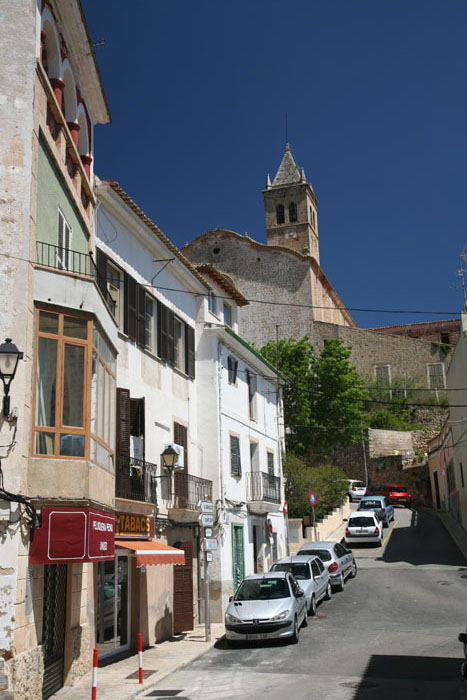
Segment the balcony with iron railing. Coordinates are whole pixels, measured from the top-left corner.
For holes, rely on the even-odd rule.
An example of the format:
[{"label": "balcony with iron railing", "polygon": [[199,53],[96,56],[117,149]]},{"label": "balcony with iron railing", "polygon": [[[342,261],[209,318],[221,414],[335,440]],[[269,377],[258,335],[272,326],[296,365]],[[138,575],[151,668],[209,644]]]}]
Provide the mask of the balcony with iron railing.
[{"label": "balcony with iron railing", "polygon": [[66,273],[79,275],[93,281],[98,288],[105,300],[113,315],[115,312],[115,302],[108,291],[105,280],[100,275],[91,254],[77,251],[44,242],[36,241],[36,264]]},{"label": "balcony with iron railing", "polygon": [[199,511],[199,505],[200,501],[212,501],[212,481],[186,473],[185,471],[175,471],[173,474],[173,481],[168,479],[169,488],[168,499],[168,513],[170,518],[179,521],[190,521],[197,520],[197,515]]},{"label": "balcony with iron railing", "polygon": [[116,482],[116,497],[121,498],[156,504],[157,500],[156,489],[156,465],[145,461],[124,455],[117,455]]},{"label": "balcony with iron railing", "polygon": [[265,472],[253,471],[246,474],[247,486],[247,502],[248,508],[252,513],[262,514],[279,510],[281,502],[281,482],[280,477]]}]

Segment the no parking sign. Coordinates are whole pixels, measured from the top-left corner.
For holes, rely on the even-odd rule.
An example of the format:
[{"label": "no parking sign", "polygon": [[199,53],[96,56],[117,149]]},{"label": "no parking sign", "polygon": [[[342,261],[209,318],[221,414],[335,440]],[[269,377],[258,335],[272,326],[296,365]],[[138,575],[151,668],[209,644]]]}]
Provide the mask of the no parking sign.
[{"label": "no parking sign", "polygon": [[310,493],[309,491],[308,498],[309,502],[312,507],[316,506],[317,502],[317,498],[315,493],[311,491]]}]

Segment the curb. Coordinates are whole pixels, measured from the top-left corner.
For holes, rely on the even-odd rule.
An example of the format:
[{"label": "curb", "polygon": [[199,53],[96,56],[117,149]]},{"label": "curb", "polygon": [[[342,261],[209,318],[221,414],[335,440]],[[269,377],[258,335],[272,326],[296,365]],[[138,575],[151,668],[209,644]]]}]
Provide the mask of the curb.
[{"label": "curb", "polygon": [[222,639],[226,635],[222,635],[221,637],[214,640],[209,648],[202,651],[197,655],[186,661],[184,661],[175,666],[156,681],[151,683],[146,687],[139,690],[128,696],[127,700],[137,700],[140,698],[144,698],[147,693],[153,690],[169,676],[172,674],[188,665],[196,659],[200,658],[212,650],[216,643]]}]

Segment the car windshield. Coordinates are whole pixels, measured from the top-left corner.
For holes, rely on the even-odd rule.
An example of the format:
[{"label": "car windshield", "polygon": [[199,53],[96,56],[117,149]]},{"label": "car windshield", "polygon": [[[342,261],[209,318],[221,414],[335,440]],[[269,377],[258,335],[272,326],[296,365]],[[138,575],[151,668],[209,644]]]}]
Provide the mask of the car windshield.
[{"label": "car windshield", "polygon": [[407,490],[408,489],[404,486],[400,485],[394,485],[396,486],[391,486],[389,489],[389,491],[406,492]]},{"label": "car windshield", "polygon": [[268,600],[292,597],[291,596],[288,584],[286,578],[265,578],[261,579],[256,579],[244,580],[241,584],[234,597],[235,601],[262,600]]},{"label": "car windshield", "polygon": [[348,523],[349,528],[350,527],[369,527],[374,526],[374,521],[372,518],[363,516],[361,517],[355,517],[350,519]]},{"label": "car windshield", "polygon": [[311,549],[309,550],[304,550],[300,551],[299,555],[313,555],[318,557],[323,561],[330,561],[332,557],[331,558],[331,554],[329,550],[321,549]]},{"label": "car windshield", "polygon": [[360,488],[362,488],[366,485],[362,482],[357,482],[359,481],[353,483],[354,486]]},{"label": "car windshield", "polygon": [[278,563],[273,565],[270,571],[281,571],[290,572],[294,575],[297,580],[306,580],[311,578],[311,574],[309,565],[305,563]]},{"label": "car windshield", "polygon": [[382,507],[380,501],[365,501],[360,503],[359,509],[361,510],[366,509],[371,509],[376,508],[380,509]]}]

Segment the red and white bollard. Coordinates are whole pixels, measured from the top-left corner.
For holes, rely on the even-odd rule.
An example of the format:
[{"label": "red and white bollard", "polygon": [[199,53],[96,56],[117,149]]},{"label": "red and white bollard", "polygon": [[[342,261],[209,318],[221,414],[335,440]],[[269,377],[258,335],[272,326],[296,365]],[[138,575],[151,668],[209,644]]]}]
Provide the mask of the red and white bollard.
[{"label": "red and white bollard", "polygon": [[139,668],[139,684],[143,684],[143,667],[142,646],[142,633],[138,633],[138,646]]},{"label": "red and white bollard", "polygon": [[98,656],[98,652],[97,648],[94,648],[93,653],[93,659],[92,682],[92,700],[96,700],[97,696],[97,676]]}]

